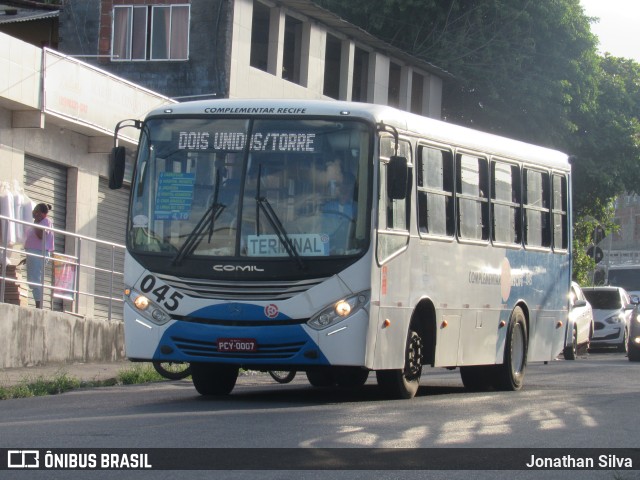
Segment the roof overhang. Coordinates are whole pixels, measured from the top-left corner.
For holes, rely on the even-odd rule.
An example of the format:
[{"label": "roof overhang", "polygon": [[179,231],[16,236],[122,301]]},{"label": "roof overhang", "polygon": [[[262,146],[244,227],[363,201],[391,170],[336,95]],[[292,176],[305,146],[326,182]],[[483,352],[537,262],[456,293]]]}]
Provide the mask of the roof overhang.
[{"label": "roof overhang", "polygon": [[452,74],[430,63],[389,44],[382,40],[370,34],[363,29],[346,21],[337,15],[317,5],[309,0],[279,0],[281,5],[306,16],[355,41],[358,41],[390,56],[427,72],[447,80],[453,80],[456,78]]}]

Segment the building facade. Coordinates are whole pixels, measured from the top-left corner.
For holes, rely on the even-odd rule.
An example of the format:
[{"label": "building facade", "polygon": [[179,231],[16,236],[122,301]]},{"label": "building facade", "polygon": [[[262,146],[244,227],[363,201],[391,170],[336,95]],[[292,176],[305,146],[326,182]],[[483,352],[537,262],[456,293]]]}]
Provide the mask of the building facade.
[{"label": "building facade", "polygon": [[451,78],[447,73],[381,41],[308,0],[283,0],[276,3],[265,0],[194,0],[179,2],[164,0],[66,0],[60,15],[60,50],[135,83],[176,99],[203,98],[328,98],[386,104],[434,118],[440,118],[443,79]]}]

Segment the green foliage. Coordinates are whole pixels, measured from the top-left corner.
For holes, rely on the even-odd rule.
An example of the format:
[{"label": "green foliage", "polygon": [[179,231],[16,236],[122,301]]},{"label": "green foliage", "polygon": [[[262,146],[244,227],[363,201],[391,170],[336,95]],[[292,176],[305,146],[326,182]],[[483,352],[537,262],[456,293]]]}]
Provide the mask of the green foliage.
[{"label": "green foliage", "polygon": [[528,0],[388,0],[384,2],[321,0],[321,4],[396,46],[453,74],[458,81],[444,83],[443,116],[449,121],[540,144],[559,148],[567,145],[566,138],[578,130],[573,113],[594,108],[598,61],[596,53],[596,37],[591,33],[588,18],[583,14],[578,0],[556,0],[552,2],[535,2]]},{"label": "green foliage", "polygon": [[58,394],[81,387],[81,381],[69,376],[65,373],[57,374],[53,379],[46,379],[42,377],[38,377],[34,379],[25,379],[16,386],[8,387],[0,387],[0,400],[15,398],[23,398]]},{"label": "green foliage", "polygon": [[598,200],[591,210],[597,215],[593,216],[587,215],[574,219],[573,238],[573,280],[584,286],[593,284],[594,277],[593,273],[596,266],[594,259],[587,254],[588,249],[593,246],[600,240],[595,233],[598,228],[603,229],[605,235],[615,232],[618,227],[614,222],[615,207],[613,201],[603,205]]},{"label": "green foliage", "polygon": [[157,373],[150,363],[139,363],[129,368],[121,371],[118,375],[118,380],[123,384],[127,385],[145,383],[165,380],[162,376]]},{"label": "green foliage", "polygon": [[166,380],[156,372],[151,365],[152,364],[137,364],[130,368],[122,370],[117,374],[117,379],[108,379],[100,381],[81,381],[63,372],[58,373],[51,378],[38,377],[34,378],[26,378],[16,385],[10,386],[0,386],[0,400],[60,394],[72,390],[80,388],[112,386],[118,384],[126,384],[126,385],[161,381]]},{"label": "green foliage", "polygon": [[571,139],[576,159],[574,163],[574,207],[579,214],[589,214],[599,219],[598,212],[593,211],[594,206],[607,203],[623,192],[637,192],[640,184],[640,74],[640,65],[631,60],[607,56],[600,60],[597,103],[597,109],[583,112],[580,119],[580,133]]},{"label": "green foliage", "polygon": [[591,245],[592,219],[597,219],[610,231],[612,224],[612,199],[624,192],[640,192],[640,65],[633,60],[597,55],[597,38],[590,30],[591,19],[586,16],[578,0],[557,0],[541,2],[526,0],[371,0],[314,0],[319,4],[393,45],[454,74],[456,81],[444,84],[443,116],[448,121],[562,150],[573,156],[574,278],[584,285],[594,266],[584,251]]}]

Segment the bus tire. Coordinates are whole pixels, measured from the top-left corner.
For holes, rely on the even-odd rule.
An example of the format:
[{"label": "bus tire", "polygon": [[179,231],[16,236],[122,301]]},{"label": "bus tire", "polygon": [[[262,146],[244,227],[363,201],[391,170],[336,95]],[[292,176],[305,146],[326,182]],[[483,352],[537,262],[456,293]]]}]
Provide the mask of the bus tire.
[{"label": "bus tire", "polygon": [[277,370],[269,370],[268,372],[271,377],[277,382],[281,384],[286,384],[291,382],[295,378],[296,374],[296,370],[283,371]]},{"label": "bus tire", "polygon": [[492,370],[493,366],[464,366],[460,368],[460,374],[463,385],[467,390],[474,391],[485,391],[489,390],[493,383]]},{"label": "bus tire", "polygon": [[179,380],[188,377],[191,373],[190,365],[188,363],[180,362],[169,362],[153,361],[152,364],[157,373],[165,378],[173,380]]},{"label": "bus tire", "polygon": [[194,386],[200,395],[228,395],[233,389],[237,380],[239,369],[240,368],[236,365],[197,363],[191,363],[191,375]]},{"label": "bus tire", "polygon": [[507,331],[506,341],[503,364],[494,366],[494,386],[496,390],[509,391],[516,391],[522,389],[527,360],[527,354],[528,340],[525,316],[524,312],[520,307],[516,307],[512,312]]},{"label": "bus tire", "polygon": [[336,381],[335,376],[333,371],[327,368],[327,369],[316,369],[307,371],[306,374],[308,380],[311,385],[315,387],[330,387],[335,385]]},{"label": "bus tire", "polygon": [[342,367],[337,370],[335,374],[335,379],[338,386],[345,388],[357,388],[363,386],[366,382],[368,378],[369,372],[368,370],[357,367]]},{"label": "bus tire", "polygon": [[576,360],[578,352],[577,337],[577,329],[573,327],[571,345],[566,346],[563,353],[566,360]]},{"label": "bus tire", "polygon": [[380,370],[376,371],[376,377],[379,386],[386,395],[392,398],[403,399],[409,399],[414,397],[418,391],[419,383],[422,372],[423,348],[423,339],[417,331],[410,327],[407,337],[405,352],[405,364],[403,369],[391,370]]}]

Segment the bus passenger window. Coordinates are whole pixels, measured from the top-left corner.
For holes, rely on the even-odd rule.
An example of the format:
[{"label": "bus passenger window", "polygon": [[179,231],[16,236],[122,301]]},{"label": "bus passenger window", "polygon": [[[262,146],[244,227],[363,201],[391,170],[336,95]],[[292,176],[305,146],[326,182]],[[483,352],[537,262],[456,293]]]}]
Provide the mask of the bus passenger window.
[{"label": "bus passenger window", "polygon": [[472,240],[488,240],[489,236],[488,203],[488,168],[486,159],[463,154],[457,156],[457,193],[456,197],[458,208],[458,230],[460,238]]},{"label": "bus passenger window", "polygon": [[552,176],[553,182],[553,242],[554,249],[566,250],[568,247],[568,229],[567,222],[568,218],[567,213],[568,209],[567,188],[567,180],[565,176],[555,174]]},{"label": "bus passenger window", "polygon": [[524,207],[525,229],[525,244],[530,246],[539,247],[551,247],[551,242],[550,219],[549,175],[547,172],[543,172],[526,169],[524,173]]},{"label": "bus passenger window", "polygon": [[455,230],[453,207],[453,158],[451,153],[443,150],[420,145],[419,150],[417,175],[418,205],[418,226],[420,233],[443,236],[454,236]]},{"label": "bus passenger window", "polygon": [[520,229],[521,225],[520,218],[520,173],[519,166],[498,161],[492,163],[491,182],[492,186],[491,190],[492,196],[491,208],[493,221],[492,240],[498,243],[515,244],[520,243]]}]

